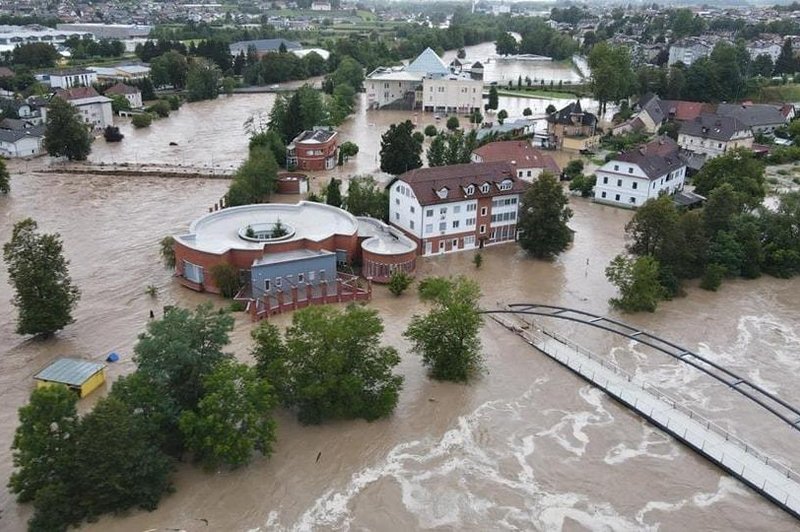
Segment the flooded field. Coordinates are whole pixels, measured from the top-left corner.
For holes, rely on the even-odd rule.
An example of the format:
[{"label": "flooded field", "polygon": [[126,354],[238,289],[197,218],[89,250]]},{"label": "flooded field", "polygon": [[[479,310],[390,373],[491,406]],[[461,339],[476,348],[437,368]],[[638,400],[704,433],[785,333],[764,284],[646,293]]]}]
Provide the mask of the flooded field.
[{"label": "flooded field", "polygon": [[[797,524],[779,510],[489,321],[482,332],[488,373],[470,387],[430,381],[401,335],[411,316],[425,309],[412,293],[396,299],[380,286],[371,305],[380,311],[386,326],[385,341],[400,349],[405,386],[395,415],[378,423],[346,422],[302,427],[287,412],[279,411],[278,445],[272,458],[233,472],[208,473],[194,467],[181,467],[175,478],[177,490],[154,513],[135,512],[125,517],[106,517],[84,528],[91,531],[198,530],[521,530],[683,530],[687,529],[794,530]],[[12,195],[0,199],[0,240],[7,242],[14,222],[28,215],[38,220],[43,230],[61,232],[74,279],[83,292],[74,323],[48,342],[28,341],[13,334],[14,315],[5,269],[0,270],[0,478],[11,472],[10,447],[18,409],[34,386],[30,376],[56,357],[66,355],[102,360],[110,350],[123,357],[109,368],[111,380],[133,369],[132,348],[151,311],[168,304],[194,305],[210,298],[179,287],[158,263],[157,242],[163,235],[182,230],[225,192],[225,180],[133,179],[24,172],[24,165],[15,165]],[[764,279],[726,283],[717,294],[690,288],[688,296],[665,304],[657,313],[623,318],[724,362],[790,400],[800,401],[795,381],[799,366],[800,281]],[[481,283],[487,308],[499,302],[540,302],[608,313],[607,299],[614,293],[602,275],[607,262],[623,248],[622,229],[632,213],[575,199],[572,226],[577,232],[574,245],[553,263],[529,259],[513,244],[486,249],[483,268],[475,271],[470,252],[422,260],[420,276],[465,273]],[[716,385],[664,359],[599,334],[546,323],[643,374],[674,393],[681,393],[746,437],[798,468],[797,434],[747,406]],[[3,489],[0,530],[22,530],[30,512]],[[239,315],[230,351],[248,361],[250,321]],[[149,283],[158,287],[157,299],[144,294]]]}]

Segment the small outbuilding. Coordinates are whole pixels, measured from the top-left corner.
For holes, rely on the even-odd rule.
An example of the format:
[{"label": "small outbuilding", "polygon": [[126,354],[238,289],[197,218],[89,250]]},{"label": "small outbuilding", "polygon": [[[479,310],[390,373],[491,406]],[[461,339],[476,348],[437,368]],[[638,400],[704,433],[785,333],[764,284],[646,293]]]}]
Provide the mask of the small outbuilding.
[{"label": "small outbuilding", "polygon": [[75,391],[83,398],[105,383],[105,364],[78,359],[70,358],[60,358],[34,376],[38,387],[50,386],[56,384],[66,385],[70,389]]}]

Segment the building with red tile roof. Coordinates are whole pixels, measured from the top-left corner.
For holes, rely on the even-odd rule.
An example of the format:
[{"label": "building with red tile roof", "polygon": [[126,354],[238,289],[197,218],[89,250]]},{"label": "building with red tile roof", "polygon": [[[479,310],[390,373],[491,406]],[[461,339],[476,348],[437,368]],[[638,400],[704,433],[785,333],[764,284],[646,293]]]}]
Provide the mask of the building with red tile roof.
[{"label": "building with red tile roof", "polygon": [[561,170],[551,156],[535,148],[526,140],[515,141],[501,141],[488,143],[476,149],[472,153],[471,160],[476,163],[485,162],[509,162],[514,168],[518,178],[524,181],[531,182],[537,178],[543,171],[548,171],[557,176],[561,174]]}]

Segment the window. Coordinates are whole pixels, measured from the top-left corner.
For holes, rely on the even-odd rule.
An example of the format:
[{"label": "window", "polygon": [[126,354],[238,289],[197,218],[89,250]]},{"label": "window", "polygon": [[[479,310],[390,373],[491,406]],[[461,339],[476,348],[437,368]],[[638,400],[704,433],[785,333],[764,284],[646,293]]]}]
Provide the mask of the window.
[{"label": "window", "polygon": [[460,222],[457,220],[456,220],[452,222],[452,228],[454,229],[459,228]]},{"label": "window", "polygon": [[618,201],[620,200],[620,195],[618,194],[615,195],[615,200]]},{"label": "window", "polygon": [[617,181],[617,186],[620,187],[622,186],[622,181],[623,180],[619,179]]},{"label": "window", "polygon": [[606,193],[604,190],[601,194],[601,198],[606,198]]},{"label": "window", "polygon": [[608,184],[608,177],[603,177],[603,184]]},{"label": "window", "polygon": [[313,271],[309,271],[308,274],[308,278],[309,282],[313,282],[315,279],[315,272]]},{"label": "window", "polygon": [[460,213],[461,206],[454,206],[453,209],[453,214],[457,214]]},{"label": "window", "polygon": [[297,276],[298,280],[298,284],[300,283],[304,283],[305,281],[305,274],[303,273],[298,273]]},{"label": "window", "polygon": [[442,188],[438,190],[437,195],[442,199],[447,198],[448,194],[449,191],[448,191],[447,187],[442,187]]},{"label": "window", "polygon": [[488,183],[483,183],[485,184],[481,185],[481,192],[486,193],[488,193],[489,192],[490,186]]},{"label": "window", "polygon": [[464,236],[464,246],[474,246],[475,239],[475,235]]},{"label": "window", "polygon": [[466,226],[474,226],[476,223],[476,219],[474,218],[468,218],[465,223]]},{"label": "window", "polygon": [[458,246],[458,239],[453,239],[452,242],[452,248],[457,248]]},{"label": "window", "polygon": [[282,285],[282,280],[280,277],[276,277],[274,281],[274,284],[276,288],[280,289]]},{"label": "window", "polygon": [[270,279],[266,279],[264,282],[265,287],[265,291],[268,292],[271,290],[271,286]]},{"label": "window", "polygon": [[481,234],[485,234],[486,230],[486,226],[485,225],[481,225],[479,229],[479,233]]},{"label": "window", "polygon": [[445,223],[447,222],[440,222],[439,227],[439,231],[443,232],[446,231],[447,224]]},{"label": "window", "polygon": [[477,210],[477,204],[475,203],[471,203],[467,205],[466,211],[469,212],[473,212]]},{"label": "window", "polygon": [[184,269],[183,273],[184,277],[188,280],[199,284],[203,283],[203,268],[187,261],[184,261]]},{"label": "window", "polygon": [[434,212],[433,209],[427,209],[426,212],[426,217],[432,217]]},{"label": "window", "polygon": [[408,223],[410,223],[410,228],[413,229],[414,229],[415,225],[413,220],[412,220]]},{"label": "window", "polygon": [[629,169],[628,167],[628,172],[629,174],[633,174],[634,169],[631,166]]},{"label": "window", "polygon": [[433,225],[431,224],[426,224],[425,227],[425,233],[429,233],[433,232]]},{"label": "window", "polygon": [[629,199],[629,203],[634,204],[636,204],[636,198],[634,197],[630,197]]},{"label": "window", "polygon": [[632,187],[635,191],[638,187],[638,182],[634,181],[632,184]]},{"label": "window", "polygon": [[614,165],[614,170],[617,171],[619,170],[619,165]]},{"label": "window", "polygon": [[415,208],[412,204],[412,206],[410,206],[410,211],[411,213],[415,213]]},{"label": "window", "polygon": [[395,220],[398,220],[399,222],[400,215],[399,217],[399,212],[395,212]]},{"label": "window", "polygon": [[474,187],[473,185],[469,185],[465,190],[466,195],[470,195],[474,194]]},{"label": "window", "polygon": [[532,177],[532,172],[533,171],[529,170],[527,172],[527,177]]},{"label": "window", "polygon": [[400,205],[400,201],[399,198],[396,198],[395,201],[396,205]]},{"label": "window", "polygon": [[444,251],[445,245],[445,241],[443,240],[442,239],[439,243],[439,252]]},{"label": "window", "polygon": [[498,185],[499,190],[503,190],[503,191],[512,189],[513,183],[511,180],[505,180]]},{"label": "window", "polygon": [[523,177],[523,171],[519,170],[521,171],[518,171],[518,177],[521,177],[519,178]]},{"label": "window", "polygon": [[481,210],[481,216],[486,216],[487,214],[487,207],[482,207]]}]

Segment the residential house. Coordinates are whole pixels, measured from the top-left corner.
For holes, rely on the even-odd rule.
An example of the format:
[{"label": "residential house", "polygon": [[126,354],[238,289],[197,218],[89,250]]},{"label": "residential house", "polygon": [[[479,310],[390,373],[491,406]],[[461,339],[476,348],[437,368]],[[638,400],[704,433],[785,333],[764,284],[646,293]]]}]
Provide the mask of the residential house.
[{"label": "residential house", "polygon": [[118,95],[123,96],[129,103],[131,108],[138,109],[143,107],[142,96],[140,89],[121,83],[117,83],[105,91],[105,96]]},{"label": "residential house", "polygon": [[395,67],[379,67],[368,75],[365,81],[368,107],[374,109],[419,109],[430,112],[457,113],[467,114],[483,108],[483,86],[482,75],[478,75],[474,69],[467,72],[455,65],[448,67],[432,49],[428,48],[407,66]]},{"label": "residential house", "polygon": [[41,124],[36,125],[23,120],[6,118],[0,121],[0,155],[7,158],[30,157],[40,155],[44,152],[44,134],[45,126]]},{"label": "residential house", "polygon": [[390,223],[404,232],[416,242],[419,254],[428,255],[463,250],[516,240],[516,229],[520,203],[527,184],[518,179],[514,168],[509,162],[484,162],[415,169],[400,175],[389,187],[390,203]]},{"label": "residential house", "polygon": [[70,89],[57,91],[55,96],[63,99],[67,101],[77,108],[85,123],[91,126],[95,129],[102,129],[109,125],[113,125],[113,116],[111,103],[111,99],[101,95],[92,87],[75,87]]},{"label": "residential house", "polygon": [[784,106],[765,104],[754,104],[750,102],[746,102],[739,104],[718,104],[716,113],[721,116],[727,116],[735,118],[750,128],[754,135],[759,134],[771,134],[778,128],[786,125],[789,121],[783,110]]},{"label": "residential house", "polygon": [[316,128],[312,130],[306,130],[299,134],[286,148],[287,158],[286,163],[288,168],[310,171],[329,170],[334,168],[338,161],[338,133],[328,128]]},{"label": "residential house", "polygon": [[658,96],[652,93],[649,93],[640,99],[633,108],[639,110],[629,119],[613,127],[612,132],[613,135],[618,135],[635,131],[653,134],[657,132],[666,119],[666,115],[662,106],[663,103]]},{"label": "residential house", "polygon": [[599,140],[597,133],[597,118],[594,114],[583,111],[579,99],[562,108],[547,117],[549,142],[552,147],[560,148],[566,150],[579,151],[595,146]]},{"label": "residential house", "polygon": [[103,67],[91,66],[86,68],[96,73],[98,79],[102,81],[110,81],[129,82],[144,79],[150,77],[151,67],[140,64],[131,64],[129,65],[120,65],[108,67]]},{"label": "residential house", "polygon": [[714,44],[706,40],[697,38],[687,38],[678,41],[670,46],[669,52],[668,65],[671,66],[679,62],[689,66],[697,60],[704,57],[708,57],[712,52]]},{"label": "residential house", "polygon": [[686,164],[680,156],[680,148],[677,143],[668,137],[661,136],[645,145],[619,154],[595,171],[597,180],[594,191],[594,201],[636,209],[650,199],[655,198],[662,194],[673,194],[683,189],[686,175]]},{"label": "residential house", "polygon": [[734,117],[707,113],[703,113],[695,119],[683,122],[679,130],[678,143],[683,149],[698,155],[704,155],[706,159],[711,159],[725,153],[729,150],[741,147],[751,149],[753,144],[753,134],[749,127]]},{"label": "residential house", "polygon": [[471,155],[471,161],[476,163],[489,162],[509,162],[515,170],[518,179],[528,182],[532,182],[544,171],[548,171],[556,176],[560,176],[561,170],[551,156],[533,147],[528,140],[519,141],[500,141],[488,143],[474,150]]},{"label": "residential house", "polygon": [[98,81],[97,73],[92,70],[84,68],[73,68],[71,69],[62,69],[43,72],[35,76],[37,80],[44,84],[49,85],[51,89],[68,89],[74,87],[89,87]]},{"label": "residential house", "polygon": [[310,7],[312,11],[331,11],[332,7],[330,2],[325,0],[316,0],[311,3],[311,7]]},{"label": "residential house", "polygon": [[6,117],[14,118],[15,117],[34,125],[45,124],[46,118],[47,102],[35,97],[30,97],[26,100],[19,100],[8,98],[0,98],[0,112]]},{"label": "residential house", "polygon": [[747,45],[746,49],[749,54],[751,59],[755,59],[761,55],[766,55],[770,57],[774,65],[780,55],[782,47],[781,43],[779,43],[772,41],[767,41],[757,40]]}]

